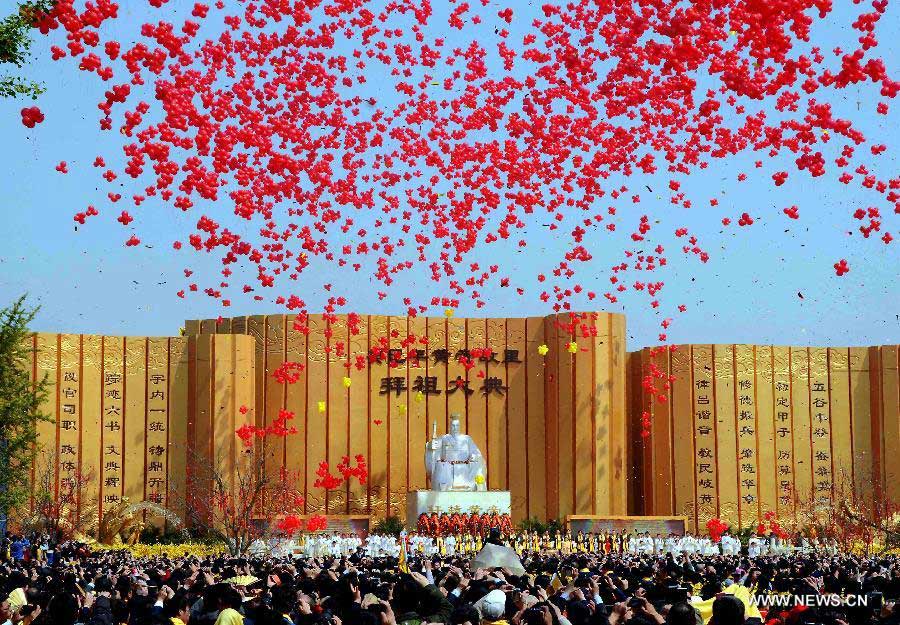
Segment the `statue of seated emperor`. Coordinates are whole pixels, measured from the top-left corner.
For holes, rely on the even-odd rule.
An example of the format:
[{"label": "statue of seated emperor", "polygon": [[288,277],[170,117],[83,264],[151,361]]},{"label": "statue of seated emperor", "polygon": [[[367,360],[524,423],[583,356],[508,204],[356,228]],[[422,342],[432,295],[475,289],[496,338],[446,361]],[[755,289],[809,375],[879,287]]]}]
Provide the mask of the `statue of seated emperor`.
[{"label": "statue of seated emperor", "polygon": [[433,432],[432,440],[426,445],[425,460],[426,471],[431,481],[431,491],[461,491],[466,492],[486,490],[486,470],[484,458],[476,444],[470,436],[460,433],[460,419],[458,414],[451,414],[448,433],[440,437],[436,437],[436,422]]}]

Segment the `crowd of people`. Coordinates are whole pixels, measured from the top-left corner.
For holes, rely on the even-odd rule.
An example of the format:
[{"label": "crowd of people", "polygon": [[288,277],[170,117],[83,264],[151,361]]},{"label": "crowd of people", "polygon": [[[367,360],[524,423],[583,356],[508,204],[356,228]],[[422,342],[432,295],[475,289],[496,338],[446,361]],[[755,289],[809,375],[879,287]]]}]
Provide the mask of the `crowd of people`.
[{"label": "crowd of people", "polygon": [[11,550],[12,543],[24,544],[22,537],[8,537],[0,566],[3,602],[0,606],[0,625],[423,625],[431,623],[462,625],[674,625],[762,623],[776,625],[900,625],[900,558],[893,556],[861,557],[819,547],[750,554],[746,546],[736,553],[707,553],[665,548],[647,550],[636,535],[632,549],[609,550],[587,535],[572,537],[567,554],[561,548],[533,549],[522,536],[501,537],[498,533],[483,538],[483,543],[505,544],[519,553],[521,567],[472,567],[472,553],[427,551],[424,540],[379,538],[373,542],[325,534],[316,536],[308,544],[338,546],[333,556],[297,548],[296,553],[255,553],[244,557],[136,557],[126,550],[93,552],[83,544],[69,543],[50,548],[46,541],[29,541],[29,548]]},{"label": "crowd of people", "polygon": [[[560,531],[546,532],[523,531],[506,534],[509,545],[520,555],[527,551],[542,552],[552,551],[564,555],[579,553],[622,553],[651,555],[682,554],[710,556],[719,555],[739,555],[743,546],[739,538],[725,533],[716,542],[708,536],[638,533],[629,533],[623,530],[606,534],[578,532],[574,534]],[[348,556],[361,548],[368,557],[399,557],[400,541],[396,535],[370,534],[364,542],[354,534],[340,533],[321,533],[301,536],[290,542],[273,538],[266,546],[260,541],[250,549],[257,552],[301,553],[307,557],[335,557]],[[487,534],[467,532],[439,535],[412,532],[404,535],[407,548],[412,553],[428,557],[439,556],[471,555],[481,550]],[[798,533],[792,540],[783,539],[774,535],[762,536],[752,534],[747,538],[746,552],[751,557],[823,550],[835,556],[839,550],[835,539],[810,538]]]}]

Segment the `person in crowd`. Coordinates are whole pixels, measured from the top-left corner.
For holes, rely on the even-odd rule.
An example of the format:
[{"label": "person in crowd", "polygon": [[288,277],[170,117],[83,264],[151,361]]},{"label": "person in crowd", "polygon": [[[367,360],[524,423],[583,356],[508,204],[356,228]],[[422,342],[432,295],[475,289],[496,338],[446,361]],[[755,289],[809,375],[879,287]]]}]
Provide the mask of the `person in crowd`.
[{"label": "person in crowd", "polygon": [[[52,546],[26,558],[13,544],[25,549],[22,535],[10,535],[10,557],[0,563],[0,625],[610,625],[900,625],[900,557],[892,555],[860,556],[823,548],[768,552],[757,555],[666,548],[674,541],[654,540],[652,549],[609,549],[617,541],[580,536],[572,542],[578,547],[566,549],[562,540],[555,550],[533,539],[511,540],[486,534],[484,543],[518,544],[522,569],[471,568],[472,554],[459,551],[441,554],[416,549],[402,563],[393,549],[373,549],[364,542],[337,541],[334,553],[310,557],[300,553],[258,554],[248,558],[171,556],[137,558],[126,550],[93,552],[78,542]],[[788,603],[766,603],[776,596],[791,599]],[[809,605],[809,596],[827,599],[819,605]],[[398,544],[381,536],[378,545]]]}]

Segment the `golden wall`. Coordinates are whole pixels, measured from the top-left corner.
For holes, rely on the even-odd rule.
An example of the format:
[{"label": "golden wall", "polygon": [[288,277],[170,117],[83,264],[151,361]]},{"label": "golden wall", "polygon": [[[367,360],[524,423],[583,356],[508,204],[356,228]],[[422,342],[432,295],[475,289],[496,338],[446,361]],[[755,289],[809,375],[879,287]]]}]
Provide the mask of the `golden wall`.
[{"label": "golden wall", "polygon": [[[773,510],[782,521],[799,523],[815,500],[827,506],[837,493],[877,494],[900,502],[900,388],[897,347],[818,348],[747,345],[684,345],[655,357],[654,365],[675,380],[663,391],[666,401],[649,403],[641,381],[651,363],[650,349],[626,354],[624,316],[590,312],[572,322],[568,315],[534,318],[478,319],[361,316],[360,333],[351,334],[346,317],[309,316],[307,333],[296,329],[293,316],[277,315],[186,322],[186,336],[161,338],[34,334],[29,366],[34,379],[48,378],[49,392],[44,409],[54,421],[38,425],[41,450],[34,468],[36,484],[47,475],[56,491],[75,475],[89,475],[85,499],[107,509],[125,496],[131,501],[154,500],[182,514],[191,462],[205,458],[226,470],[239,450],[235,430],[250,419],[260,427],[274,422],[281,410],[290,410],[297,433],[277,440],[266,465],[273,471],[283,467],[298,477],[307,498],[304,513],[403,515],[407,491],[427,488],[422,451],[434,428],[443,435],[451,413],[461,414],[464,428],[486,455],[488,489],[511,490],[514,517],[562,518],[571,514],[685,515],[700,530],[714,516],[746,527]],[[367,457],[371,479],[326,494],[314,485],[320,461],[334,465],[359,453]],[[418,341],[401,352],[398,367],[368,357],[384,338],[393,350],[410,334]],[[279,384],[272,373],[287,360],[305,367],[297,384]],[[464,367],[458,357],[486,347],[493,352]],[[651,437],[640,438],[642,409],[651,412]]]},{"label": "golden wall", "polygon": [[[404,514],[407,492],[427,488],[423,450],[435,424],[439,435],[446,432],[450,413],[460,413],[464,431],[473,437],[487,459],[487,488],[512,491],[513,516],[564,517],[569,514],[626,514],[625,323],[621,314],[585,314],[571,330],[569,316],[539,318],[495,319],[424,318],[361,316],[360,333],[351,335],[345,315],[329,321],[319,314],[308,317],[308,334],[295,329],[293,316],[277,315],[186,322],[188,335],[249,335],[256,343],[255,415],[259,427],[272,422],[283,408],[293,412],[297,434],[286,436],[271,460],[272,469],[283,466],[301,477],[306,486],[307,513],[323,511],[333,514]],[[334,467],[343,456],[366,455],[371,475],[368,485],[354,484],[326,495],[314,486],[318,464],[324,460]],[[365,359],[384,337],[395,350],[409,334],[427,341],[410,347],[421,352],[392,368],[386,360],[356,368],[357,357]],[[297,384],[281,385],[271,375],[285,360],[304,364],[305,371]],[[471,350],[490,347],[494,358],[477,358],[468,370],[457,358]],[[537,352],[542,343],[550,348],[545,358]],[[574,354],[567,350],[572,340],[578,345]]]},{"label": "golden wall", "polygon": [[[782,522],[803,524],[815,506],[830,506],[834,496],[882,492],[900,502],[900,405],[896,346],[833,348],[744,345],[682,345],[651,358],[651,349],[629,355],[629,386],[632,421],[639,423],[641,410],[651,412],[651,437],[638,443],[640,425],[630,431],[636,476],[631,492],[633,512],[658,515],[685,514],[701,529],[713,516],[744,527],[758,522],[767,511],[774,511]],[[664,373],[676,377],[666,390],[663,381],[655,381],[666,401],[650,403],[640,384],[652,361]]]},{"label": "golden wall", "polygon": [[253,340],[232,336],[178,337],[130,337],[40,333],[32,336],[30,363],[32,380],[47,379],[49,391],[42,409],[53,421],[38,423],[39,452],[33,469],[35,489],[48,485],[57,493],[66,491],[66,480],[80,479],[83,491],[76,494],[83,504],[97,510],[100,515],[125,497],[131,502],[150,500],[183,514],[188,459],[207,457],[220,464],[234,457],[236,420],[241,416],[236,406],[252,402]]}]

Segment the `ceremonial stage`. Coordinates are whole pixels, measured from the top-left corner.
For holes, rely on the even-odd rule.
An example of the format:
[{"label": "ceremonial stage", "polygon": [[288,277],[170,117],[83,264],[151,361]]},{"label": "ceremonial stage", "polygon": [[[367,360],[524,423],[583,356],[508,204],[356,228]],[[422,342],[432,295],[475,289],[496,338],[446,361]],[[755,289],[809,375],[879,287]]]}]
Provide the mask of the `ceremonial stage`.
[{"label": "ceremonial stage", "polygon": [[[513,522],[532,517],[586,523],[586,517],[682,516],[688,531],[702,530],[711,517],[747,527],[774,510],[780,519],[800,523],[806,506],[827,501],[836,493],[883,491],[900,501],[900,409],[897,347],[790,347],[751,345],[684,345],[671,350],[627,352],[624,315],[600,312],[546,317],[485,319],[361,316],[361,334],[350,334],[346,317],[308,316],[308,332],[295,330],[293,316],[277,315],[186,322],[184,335],[158,338],[39,333],[32,339],[32,377],[51,382],[44,409],[54,421],[37,425],[43,450],[35,472],[49,468],[57,489],[74,475],[94,474],[86,496],[105,511],[123,499],[155,501],[178,511],[191,448],[214,462],[230,462],[241,449],[234,432],[245,423],[264,428],[288,410],[297,432],[278,441],[267,461],[267,470],[286,470],[297,476],[305,499],[303,514],[407,517],[410,501],[419,513],[448,506],[443,494],[421,494],[431,488],[423,456],[432,437],[450,432],[450,415],[460,414],[460,429],[475,443],[483,458],[484,495],[474,491],[453,506],[484,511],[509,508]],[[318,463],[365,455],[369,470],[367,484],[351,483],[326,494],[315,486]],[[303,366],[297,384],[280,384],[272,374],[286,362]],[[652,367],[663,376],[653,381],[662,400],[651,403],[644,382]],[[391,359],[372,354],[387,336]],[[645,410],[650,424],[648,437],[640,437]],[[417,338],[413,345],[401,345],[410,334]]]}]

